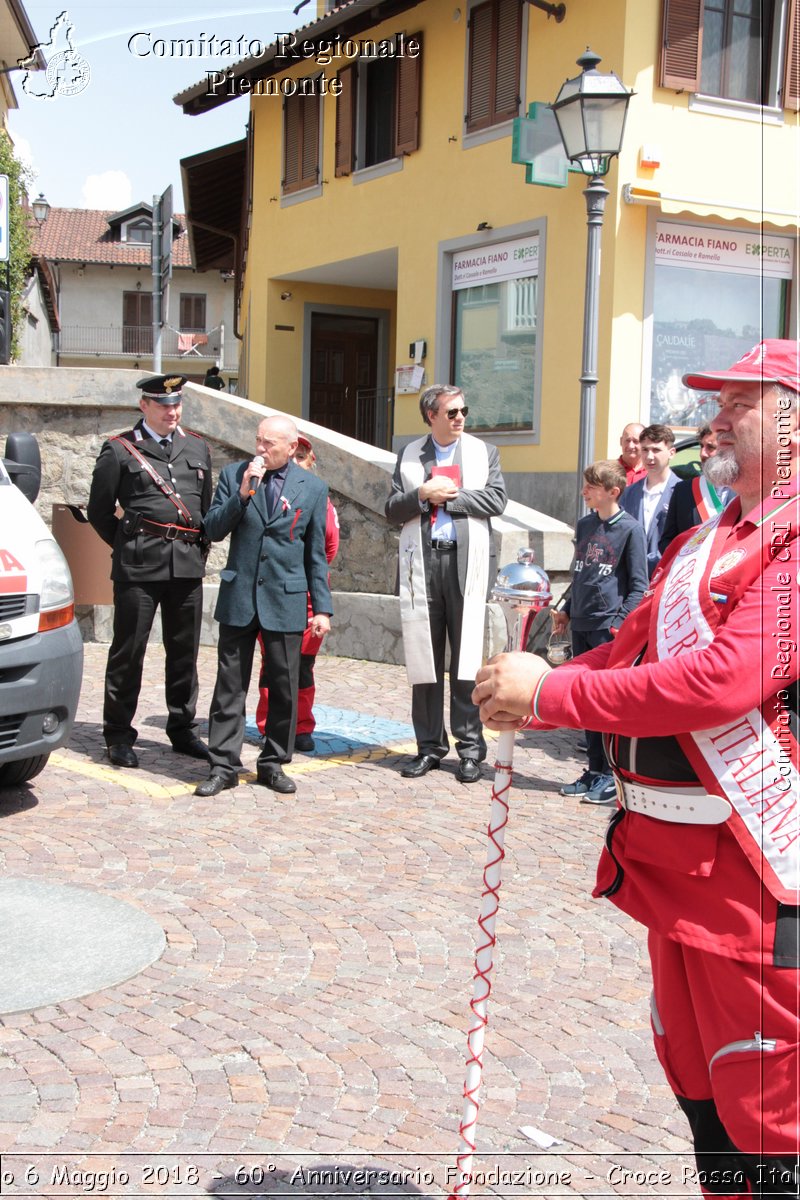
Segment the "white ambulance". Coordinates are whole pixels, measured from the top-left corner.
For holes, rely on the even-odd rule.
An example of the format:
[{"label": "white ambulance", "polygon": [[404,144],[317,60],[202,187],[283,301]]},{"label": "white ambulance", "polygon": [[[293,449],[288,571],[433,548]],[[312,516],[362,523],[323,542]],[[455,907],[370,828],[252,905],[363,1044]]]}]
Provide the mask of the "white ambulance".
[{"label": "white ambulance", "polygon": [[69,736],[76,713],[82,677],[83,643],[75,618],[72,581],[66,559],[33,505],[41,482],[41,465],[37,442],[30,434],[9,434],[4,459],[0,460],[0,788],[29,781],[43,769],[51,752],[61,746]]}]

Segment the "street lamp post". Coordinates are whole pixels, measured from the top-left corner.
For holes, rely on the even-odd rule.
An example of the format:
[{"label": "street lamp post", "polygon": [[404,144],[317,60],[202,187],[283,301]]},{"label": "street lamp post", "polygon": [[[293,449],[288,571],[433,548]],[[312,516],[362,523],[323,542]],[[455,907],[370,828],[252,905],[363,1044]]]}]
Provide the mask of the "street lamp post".
[{"label": "street lamp post", "polygon": [[33,215],[37,223],[40,227],[45,223],[49,215],[51,206],[41,191],[38,197],[32,202],[31,207]]},{"label": "street lamp post", "polygon": [[587,211],[587,247],[582,360],[578,476],[577,485],[576,522],[586,512],[582,496],[583,472],[593,461],[595,440],[599,309],[599,289],[601,262],[601,236],[606,199],[610,193],[602,181],[609,169],[611,159],[620,155],[628,106],[633,93],[613,73],[603,74],[596,69],[601,58],[588,49],[576,62],[583,69],[580,75],[565,82],[551,108],[554,113],[566,154],[590,179],[584,193]]}]

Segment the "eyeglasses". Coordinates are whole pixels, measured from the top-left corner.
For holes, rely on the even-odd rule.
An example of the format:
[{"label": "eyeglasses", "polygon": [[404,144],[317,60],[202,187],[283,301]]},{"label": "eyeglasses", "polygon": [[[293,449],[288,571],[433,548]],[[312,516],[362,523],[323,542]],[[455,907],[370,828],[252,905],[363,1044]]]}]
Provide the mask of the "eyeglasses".
[{"label": "eyeglasses", "polygon": [[465,406],[461,408],[453,408],[446,410],[445,416],[450,420],[454,420],[458,415],[462,415],[466,419],[469,413],[469,406]]}]

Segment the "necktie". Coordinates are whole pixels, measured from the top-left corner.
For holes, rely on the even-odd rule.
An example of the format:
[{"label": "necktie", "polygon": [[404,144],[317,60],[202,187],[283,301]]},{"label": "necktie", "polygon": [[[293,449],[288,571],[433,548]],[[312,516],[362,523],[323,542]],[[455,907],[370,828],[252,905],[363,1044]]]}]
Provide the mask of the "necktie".
[{"label": "necktie", "polygon": [[276,473],[269,476],[267,499],[269,515],[273,515],[281,490],[281,480],[278,474]]},{"label": "necktie", "polygon": [[169,456],[171,446],[171,442],[168,438],[163,438],[159,440],[159,444],[167,453]]}]

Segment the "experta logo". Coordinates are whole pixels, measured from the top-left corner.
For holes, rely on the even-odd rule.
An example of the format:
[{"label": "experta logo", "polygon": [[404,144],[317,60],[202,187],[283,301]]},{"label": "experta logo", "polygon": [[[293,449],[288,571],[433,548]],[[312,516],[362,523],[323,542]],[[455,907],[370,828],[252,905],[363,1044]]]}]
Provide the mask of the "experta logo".
[{"label": "experta logo", "polygon": [[[22,79],[22,89],[28,95],[36,99],[53,100],[58,96],[67,97],[80,94],[88,86],[91,76],[90,66],[86,59],[75,49],[72,38],[74,27],[69,20],[68,13],[65,9],[57,18],[51,29],[49,42],[39,44],[34,50],[40,50],[48,62],[45,72],[27,70]],[[17,61],[20,67],[27,67],[31,60],[30,56]]]}]

